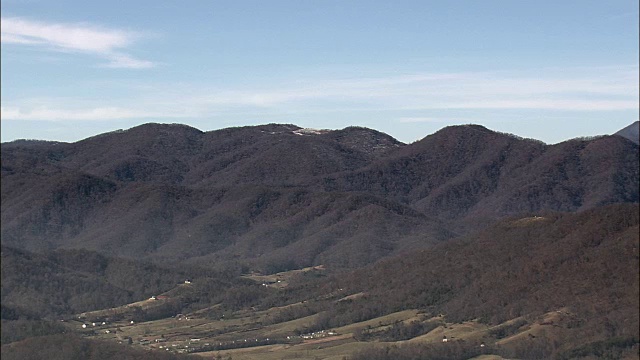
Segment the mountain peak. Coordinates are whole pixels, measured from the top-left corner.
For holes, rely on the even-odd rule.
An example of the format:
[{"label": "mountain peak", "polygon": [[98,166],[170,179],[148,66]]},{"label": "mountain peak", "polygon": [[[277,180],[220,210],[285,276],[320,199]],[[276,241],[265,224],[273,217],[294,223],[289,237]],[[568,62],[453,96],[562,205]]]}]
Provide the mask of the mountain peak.
[{"label": "mountain peak", "polygon": [[387,134],[365,127],[351,126],[340,130],[336,130],[323,134],[324,138],[330,139],[348,148],[359,151],[370,156],[378,156],[384,154],[393,149],[403,146],[404,144]]},{"label": "mountain peak", "polygon": [[[439,143],[451,145],[465,143],[474,139],[474,142],[487,137],[494,137],[497,135],[507,135],[493,131],[481,125],[468,124],[466,125],[454,125],[445,127],[432,134],[428,135],[413,144],[417,144],[430,143],[431,141],[435,141]],[[516,138],[515,135],[509,135]]]},{"label": "mountain peak", "polygon": [[193,133],[202,133],[202,131],[193,127],[183,124],[173,123],[169,124],[161,123],[147,123],[132,128],[126,131],[136,132],[139,131],[144,132],[151,131],[149,132],[167,133],[165,134],[178,133],[186,133],[184,132]]}]

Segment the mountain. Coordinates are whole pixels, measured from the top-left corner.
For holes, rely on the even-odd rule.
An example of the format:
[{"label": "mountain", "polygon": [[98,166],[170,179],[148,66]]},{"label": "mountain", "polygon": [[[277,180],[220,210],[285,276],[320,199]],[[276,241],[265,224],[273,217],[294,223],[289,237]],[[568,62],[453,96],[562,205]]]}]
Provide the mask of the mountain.
[{"label": "mountain", "polygon": [[58,250],[44,254],[38,254],[22,250],[2,246],[1,256],[2,278],[2,297],[3,319],[5,314],[13,313],[9,318],[14,320],[21,317],[32,318],[39,318],[83,312],[97,308],[108,308],[132,302],[136,299],[145,298],[171,289],[191,275],[183,269],[179,271],[140,262],[106,257],[96,253],[84,250]]},{"label": "mountain", "polygon": [[554,145],[546,145],[538,141],[518,138],[512,135],[494,132],[478,125],[467,125],[446,128],[398,151],[365,168],[323,179],[325,190],[365,191],[397,200],[427,214],[443,218],[493,218],[516,213],[546,210],[577,211],[608,203],[638,202],[638,155],[636,146],[616,136],[601,137],[590,140],[572,140]]},{"label": "mountain", "polygon": [[630,140],[636,144],[640,144],[640,121],[637,121],[632,124],[620,130],[613,135],[618,135]]},{"label": "mountain", "polygon": [[[448,127],[408,145],[375,130],[358,127],[335,130],[304,129],[291,124],[272,124],[205,132],[183,125],[147,124],[70,143],[27,140],[1,144],[2,357],[37,358],[43,354],[103,358],[149,358],[160,349],[173,359],[177,353],[206,352],[211,356],[300,358],[347,357],[353,359],[469,358],[480,355],[527,359],[620,358],[637,354],[638,338],[639,146],[618,135],[573,139],[553,146],[474,125]],[[85,321],[109,321],[109,332],[81,326]],[[327,339],[305,339],[315,332]]]},{"label": "mountain", "polygon": [[[506,218],[483,230],[406,256],[388,259],[356,272],[336,286],[358,286],[351,291],[367,291],[404,307],[409,298],[422,301],[411,294],[438,290],[435,284],[446,290],[430,305],[459,320],[483,317],[494,323],[527,313],[572,305],[590,311],[597,311],[598,307],[623,306],[638,312],[638,249],[640,218],[640,208],[635,204],[615,204],[577,213],[545,212],[535,216],[517,216]],[[638,327],[631,324],[627,327],[637,332]],[[618,321],[625,322],[621,316]]]},{"label": "mountain", "polygon": [[113,256],[148,259],[158,262],[184,261],[222,268],[239,264],[268,273],[322,264],[334,269],[355,269],[385,257],[432,246],[512,214],[545,211],[581,211],[608,204],[638,202],[638,146],[618,136],[573,140],[553,145],[496,132],[477,125],[447,127],[412,144],[404,144],[376,130],[354,127],[334,131],[303,129],[295,125],[273,124],[204,132],[184,125],[145,124],[128,130],[103,134],[74,143],[56,143],[21,141],[1,144],[2,241],[3,245],[39,252],[58,249],[86,249]]},{"label": "mountain", "polygon": [[[384,134],[364,128],[350,128],[317,135],[293,125],[270,125],[224,129],[206,133],[184,125],[146,124],[124,131],[104,134],[75,143],[50,148],[48,156],[56,165],[116,181],[131,182],[154,182],[172,184],[206,186],[235,185],[239,183],[247,183],[263,185],[296,185],[313,176],[354,169],[369,163],[372,159],[401,145],[396,140]],[[12,148],[25,148],[17,144],[10,144]]]},{"label": "mountain", "polygon": [[[640,212],[637,204],[619,204],[600,207],[577,213],[550,212],[528,217],[516,216],[505,219],[473,235],[465,236],[407,256],[390,258],[346,276],[333,279],[325,285],[328,289],[340,288],[349,293],[365,293],[362,297],[329,310],[324,319],[330,319],[329,327],[339,326],[365,314],[372,317],[401,310],[419,308],[432,314],[439,314],[456,323],[474,320],[494,326],[517,318],[520,322],[512,330],[524,331],[524,336],[514,336],[512,340],[532,344],[547,341],[548,353],[534,358],[564,358],[559,355],[572,349],[583,349],[607,339],[629,339],[630,344],[637,344],[639,336],[639,271],[638,246],[640,238]],[[553,311],[555,319],[543,322],[542,330],[534,332],[536,319]],[[511,358],[533,358],[516,353]],[[304,291],[319,287],[307,286]]]}]

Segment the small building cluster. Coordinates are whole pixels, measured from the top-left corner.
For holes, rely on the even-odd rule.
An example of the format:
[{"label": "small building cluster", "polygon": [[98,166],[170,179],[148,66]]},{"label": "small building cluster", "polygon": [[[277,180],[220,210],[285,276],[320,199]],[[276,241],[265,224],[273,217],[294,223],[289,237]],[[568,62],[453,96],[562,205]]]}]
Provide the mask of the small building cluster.
[{"label": "small building cluster", "polygon": [[97,321],[99,322],[84,323],[80,326],[84,329],[91,327],[98,327],[107,325],[107,322],[105,321]]},{"label": "small building cluster", "polygon": [[[306,340],[322,338],[330,336],[336,336],[339,334],[334,331],[321,330],[321,331],[304,334],[300,335],[299,337]],[[291,339],[293,337],[287,337],[287,339]]]},{"label": "small building cluster", "polygon": [[180,313],[175,316],[175,319],[180,320],[190,320],[189,316],[185,315],[181,313]]}]

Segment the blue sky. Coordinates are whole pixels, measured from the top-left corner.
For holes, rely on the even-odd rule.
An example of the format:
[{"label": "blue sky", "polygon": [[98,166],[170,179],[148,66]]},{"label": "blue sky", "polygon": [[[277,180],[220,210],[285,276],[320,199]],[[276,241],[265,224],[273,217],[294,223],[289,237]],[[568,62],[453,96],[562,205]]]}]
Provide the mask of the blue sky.
[{"label": "blue sky", "polygon": [[574,137],[612,133],[638,120],[638,0],[440,1],[259,0],[251,1],[70,1],[2,0],[1,5],[1,133],[3,142],[24,138],[73,142],[106,131],[125,129],[147,122],[184,123],[206,131],[228,127],[272,123],[291,123],[304,127],[337,129],[355,125],[377,129],[409,143],[449,125],[475,123],[496,130],[555,143]]}]

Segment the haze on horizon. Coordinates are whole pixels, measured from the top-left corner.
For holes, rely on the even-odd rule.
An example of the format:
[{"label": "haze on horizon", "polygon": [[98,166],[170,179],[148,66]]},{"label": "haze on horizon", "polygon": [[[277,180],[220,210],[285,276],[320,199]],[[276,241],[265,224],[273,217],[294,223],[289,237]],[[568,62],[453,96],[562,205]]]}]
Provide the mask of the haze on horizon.
[{"label": "haze on horizon", "polygon": [[638,120],[638,4],[636,0],[539,2],[477,1],[321,1],[221,1],[196,3],[135,1],[99,3],[6,0],[2,2],[1,101],[2,142],[25,138],[74,142],[103,132],[128,128],[147,122],[183,123],[205,131],[229,127],[273,123],[291,123],[304,127],[336,129],[354,125],[380,130],[404,142],[412,142],[449,125],[475,123],[496,130],[553,143],[580,136],[611,134]]}]

